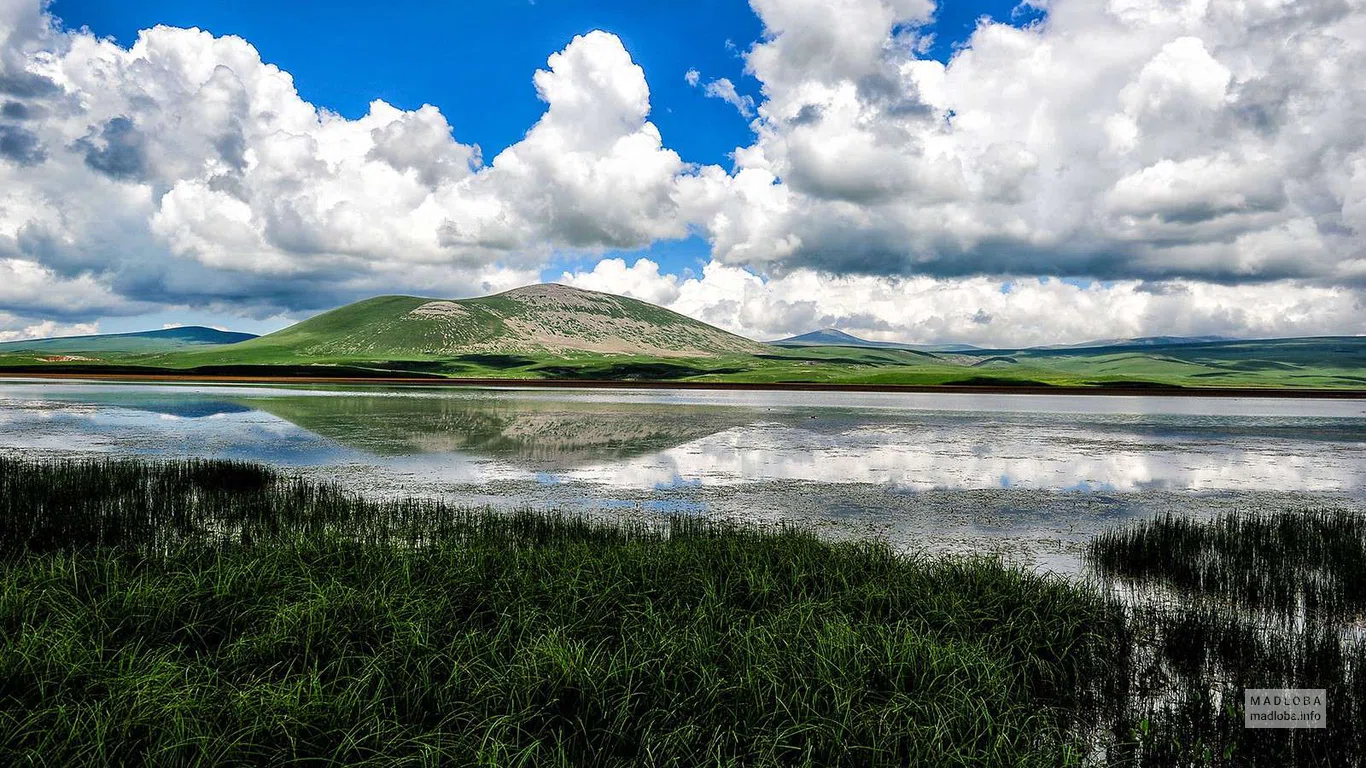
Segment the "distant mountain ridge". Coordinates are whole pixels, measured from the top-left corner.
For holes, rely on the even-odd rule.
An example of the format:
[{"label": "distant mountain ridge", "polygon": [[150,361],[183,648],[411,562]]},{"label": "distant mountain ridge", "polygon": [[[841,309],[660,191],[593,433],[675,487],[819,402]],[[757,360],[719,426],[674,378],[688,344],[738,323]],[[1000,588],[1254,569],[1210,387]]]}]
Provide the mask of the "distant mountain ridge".
[{"label": "distant mountain ridge", "polygon": [[769,342],[773,345],[787,347],[816,346],[836,346],[945,352],[975,352],[1034,351],[1158,347],[1193,344],[1206,344],[1240,341],[1232,337],[1209,335],[1185,337],[1181,336],[1159,336],[1098,340],[1069,344],[1042,345],[1030,347],[1012,347],[986,348],[962,343],[916,344],[867,340],[833,328],[827,328]]},{"label": "distant mountain ridge", "polygon": [[790,346],[823,345],[869,347],[881,348],[894,347],[896,344],[866,340],[833,328],[826,328],[770,342],[775,345]]},{"label": "distant mountain ridge", "polygon": [[77,371],[91,375],[177,375],[287,378],[416,379],[697,382],[729,384],[1003,387],[1070,387],[1148,390],[1268,387],[1350,389],[1366,396],[1366,336],[1265,339],[1160,336],[1086,342],[1081,345],[988,350],[959,344],[919,345],[869,341],[832,328],[764,345],[642,300],[544,283],[468,300],[385,295],[349,304],[263,337],[196,327],[0,344],[0,375]]},{"label": "distant mountain ridge", "polygon": [[761,354],[773,348],[836,347],[994,355],[1025,352],[1041,355],[1256,342],[1275,343],[1291,339],[1249,340],[1217,335],[1135,337],[1027,347],[984,348],[962,343],[919,344],[868,340],[834,328],[826,328],[761,344],[644,301],[557,284],[538,284],[479,298],[452,300],[402,296],[380,296],[340,307],[266,336],[194,326],[135,332],[44,338],[0,343],[0,355],[19,353],[48,355],[155,354],[247,343],[244,352],[293,350],[298,357],[417,356],[541,353],[560,354],[629,354],[658,357],[703,357],[734,354]]},{"label": "distant mountain ridge", "polygon": [[1081,349],[1127,347],[1154,347],[1193,344],[1202,344],[1240,341],[1238,338],[1218,335],[1203,335],[1199,336],[1158,336],[1115,339],[1095,340],[1073,344],[1061,344],[1033,347],[1030,349]]},{"label": "distant mountain ridge", "polygon": [[770,342],[771,345],[789,347],[816,346],[842,346],[866,348],[893,349],[920,351],[967,351],[980,349],[972,345],[957,343],[935,344],[914,344],[898,342],[882,342],[863,339],[833,328],[827,328]]},{"label": "distant mountain ridge", "polygon": [[23,353],[70,356],[88,354],[94,355],[111,354],[158,353],[203,346],[218,346],[232,344],[257,338],[254,334],[226,331],[200,326],[180,326],[165,329],[113,334],[98,334],[26,340],[0,343],[0,354]]}]

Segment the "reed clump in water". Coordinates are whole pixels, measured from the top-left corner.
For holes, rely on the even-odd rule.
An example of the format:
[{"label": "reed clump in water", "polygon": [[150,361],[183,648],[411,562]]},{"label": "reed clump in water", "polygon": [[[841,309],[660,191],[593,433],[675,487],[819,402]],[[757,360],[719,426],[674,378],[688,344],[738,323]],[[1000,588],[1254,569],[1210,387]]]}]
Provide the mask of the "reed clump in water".
[{"label": "reed clump in water", "polygon": [[1116,603],[1091,589],[984,560],[899,557],[882,543],[829,543],[805,531],[674,519],[659,527],[532,513],[505,515],[423,501],[374,502],[249,465],[229,463],[66,462],[48,465],[0,459],[0,763],[50,765],[201,764],[540,765],[1055,765],[1075,762],[1124,692],[1110,669],[1124,666],[1126,629]]},{"label": "reed clump in water", "polygon": [[1121,529],[1104,532],[1095,539],[1089,551],[1091,562],[1108,574],[1142,582],[1163,584],[1199,595],[1221,597],[1246,608],[1283,614],[1306,612],[1332,619],[1356,616],[1366,612],[1366,512],[1329,509],[1306,509],[1277,512],[1245,512],[1224,514],[1207,521],[1167,514]]},{"label": "reed clump in water", "polygon": [[[1098,536],[1089,544],[1085,559],[1125,597],[1134,650],[1129,656],[1132,699],[1128,716],[1135,738],[1122,742],[1117,752],[1135,765],[1366,765],[1366,662],[1362,616],[1366,596],[1366,514],[1340,510],[1293,510],[1281,512],[1236,512],[1201,521],[1167,514]],[[1243,691],[1248,688],[1319,688],[1327,690],[1327,727],[1323,729],[1263,730],[1243,727]]]}]

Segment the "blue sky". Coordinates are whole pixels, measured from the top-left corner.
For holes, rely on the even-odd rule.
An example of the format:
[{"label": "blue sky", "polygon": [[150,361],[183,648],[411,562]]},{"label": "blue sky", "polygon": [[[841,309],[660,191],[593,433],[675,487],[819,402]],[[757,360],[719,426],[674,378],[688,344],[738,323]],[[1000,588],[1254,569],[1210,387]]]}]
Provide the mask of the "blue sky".
[{"label": "blue sky", "polygon": [[[336,2],[261,0],[190,2],[183,0],[54,0],[51,10],[70,27],[88,26],[93,33],[131,46],[139,30],[159,24],[205,29],[217,35],[237,35],[250,41],[266,60],[291,73],[303,99],[351,118],[362,116],[375,98],[409,110],[430,102],[448,116],[458,141],[479,144],[488,158],[518,140],[544,109],[531,84],[531,74],[575,35],[598,28],[615,33],[647,75],[653,103],[652,118],[670,146],[689,162],[728,165],[730,152],[753,138],[745,119],[723,102],[706,98],[683,77],[693,67],[708,79],[728,77],[742,93],[758,99],[760,83],[745,74],[739,52],[761,37],[762,24],[743,0],[696,0],[692,2],[640,2],[636,0],[496,0],[436,3],[425,0],[340,0]],[[1017,12],[1013,0],[976,0],[944,3],[929,30],[936,38],[927,56],[946,61],[984,16],[1022,24],[1040,17],[1036,11]]]},{"label": "blue sky", "polygon": [[217,35],[234,34],[249,40],[265,59],[292,73],[303,99],[353,118],[361,116],[376,97],[408,110],[430,102],[448,116],[458,141],[479,144],[488,158],[520,138],[545,109],[534,92],[530,76],[576,35],[598,28],[616,33],[647,76],[654,108],[651,117],[674,149],[691,162],[722,163],[736,146],[748,143],[750,132],[743,118],[722,102],[706,98],[684,81],[684,72],[693,67],[710,77],[729,77],[744,91],[757,92],[758,83],[743,76],[743,63],[725,43],[746,46],[761,34],[761,24],[745,3],[734,0],[707,0],[685,3],[496,0],[440,3],[418,0],[311,2],[188,2],[173,0],[57,0],[51,8],[71,26],[87,25],[97,36],[111,35],[125,46],[133,42],[138,30],[157,24],[203,28]]}]

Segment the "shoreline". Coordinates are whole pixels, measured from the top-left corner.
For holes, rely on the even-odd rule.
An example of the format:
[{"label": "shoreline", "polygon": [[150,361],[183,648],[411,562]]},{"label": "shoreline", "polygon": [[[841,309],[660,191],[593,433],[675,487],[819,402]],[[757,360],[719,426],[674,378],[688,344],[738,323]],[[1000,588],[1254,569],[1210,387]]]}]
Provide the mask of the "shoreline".
[{"label": "shoreline", "polygon": [[1257,388],[1225,387],[1192,388],[1157,384],[1149,386],[1063,386],[964,384],[917,385],[911,384],[852,384],[809,382],[732,382],[471,378],[383,376],[363,377],[227,375],[148,373],[104,373],[0,371],[0,379],[46,379],[56,381],[87,381],[171,383],[299,385],[338,385],[424,387],[693,390],[738,391],[805,391],[871,393],[1065,395],[1144,397],[1275,398],[1282,399],[1366,399],[1366,389]]}]

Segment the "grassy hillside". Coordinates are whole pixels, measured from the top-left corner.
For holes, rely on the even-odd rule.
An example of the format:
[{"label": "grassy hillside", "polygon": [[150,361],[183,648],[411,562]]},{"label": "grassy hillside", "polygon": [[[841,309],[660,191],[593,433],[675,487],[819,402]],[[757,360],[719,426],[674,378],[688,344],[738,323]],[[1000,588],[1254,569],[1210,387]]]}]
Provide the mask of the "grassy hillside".
[{"label": "grassy hillside", "polygon": [[1035,366],[1088,380],[1100,380],[1121,378],[1187,386],[1284,386],[1366,388],[1366,337],[1321,337],[1292,339],[1246,340],[1160,344],[1138,349],[1131,347],[1102,347],[1060,350],[1025,350],[1011,353],[1020,365]]},{"label": "grassy hillside", "polygon": [[159,330],[116,334],[102,334],[52,338],[0,343],[0,355],[8,356],[49,357],[87,357],[99,359],[114,356],[161,353],[199,347],[210,347],[237,343],[256,338],[253,334],[232,332],[197,326],[186,326]]},{"label": "grassy hillside", "polygon": [[401,296],[384,296],[351,304],[320,315],[273,334],[209,354],[183,357],[175,362],[183,365],[209,360],[215,364],[428,361],[480,355],[491,368],[512,367],[521,359],[594,355],[640,355],[658,358],[710,357],[764,352],[765,346],[643,301],[557,285],[534,285],[491,296],[457,301]]}]

